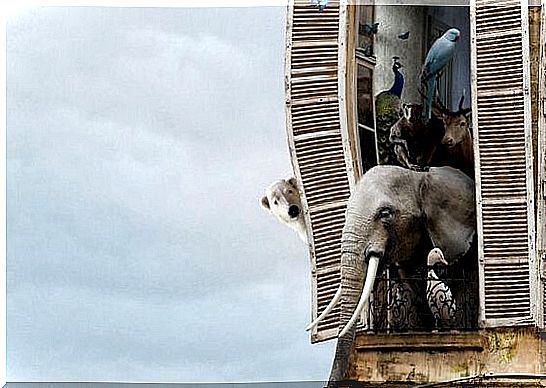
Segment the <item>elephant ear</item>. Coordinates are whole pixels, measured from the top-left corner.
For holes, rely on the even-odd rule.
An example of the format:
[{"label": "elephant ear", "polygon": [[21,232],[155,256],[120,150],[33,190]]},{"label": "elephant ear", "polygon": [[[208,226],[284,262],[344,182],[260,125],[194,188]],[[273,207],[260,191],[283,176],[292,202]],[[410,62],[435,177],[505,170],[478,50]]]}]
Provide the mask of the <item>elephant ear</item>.
[{"label": "elephant ear", "polygon": [[474,181],[459,170],[449,167],[432,167],[428,173],[424,173],[419,188],[419,195],[421,203],[421,208],[424,214],[427,231],[434,246],[439,247],[444,253],[447,260],[455,260],[466,254],[470,247],[476,230],[475,201]]}]

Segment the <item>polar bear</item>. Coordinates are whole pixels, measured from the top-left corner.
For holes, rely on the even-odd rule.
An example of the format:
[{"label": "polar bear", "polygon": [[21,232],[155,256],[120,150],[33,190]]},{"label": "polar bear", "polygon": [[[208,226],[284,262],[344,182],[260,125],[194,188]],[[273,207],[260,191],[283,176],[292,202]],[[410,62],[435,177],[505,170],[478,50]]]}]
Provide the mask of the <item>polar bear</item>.
[{"label": "polar bear", "polygon": [[280,180],[273,183],[266,189],[266,195],[262,197],[260,202],[262,207],[277,218],[280,222],[288,226],[297,232],[300,238],[307,244],[307,238],[305,221],[302,209],[300,194],[295,177],[285,180]]}]

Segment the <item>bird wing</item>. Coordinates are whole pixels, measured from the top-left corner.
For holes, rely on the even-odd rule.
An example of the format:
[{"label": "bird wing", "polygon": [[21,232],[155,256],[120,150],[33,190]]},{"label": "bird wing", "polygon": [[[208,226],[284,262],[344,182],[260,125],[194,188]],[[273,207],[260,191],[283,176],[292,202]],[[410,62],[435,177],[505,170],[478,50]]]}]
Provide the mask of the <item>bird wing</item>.
[{"label": "bird wing", "polygon": [[423,82],[434,76],[442,70],[452,58],[455,50],[455,42],[452,42],[442,36],[441,38],[437,39],[431,47],[426,57],[424,67],[423,65],[422,80]]}]

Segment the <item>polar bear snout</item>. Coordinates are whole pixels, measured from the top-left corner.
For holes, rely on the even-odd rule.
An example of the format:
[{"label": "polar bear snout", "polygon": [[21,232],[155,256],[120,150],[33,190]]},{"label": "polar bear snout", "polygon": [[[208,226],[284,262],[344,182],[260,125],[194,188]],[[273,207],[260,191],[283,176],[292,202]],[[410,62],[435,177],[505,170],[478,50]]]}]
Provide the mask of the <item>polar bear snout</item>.
[{"label": "polar bear snout", "polygon": [[295,205],[290,205],[288,211],[289,216],[292,218],[297,218],[299,215],[301,211],[299,206]]},{"label": "polar bear snout", "polygon": [[280,180],[273,183],[266,189],[265,195],[260,200],[261,207],[274,216],[277,220],[295,230],[303,241],[307,243],[307,235],[305,221],[304,217],[301,217],[302,213],[301,200],[300,194],[297,183],[295,178],[289,178]]}]

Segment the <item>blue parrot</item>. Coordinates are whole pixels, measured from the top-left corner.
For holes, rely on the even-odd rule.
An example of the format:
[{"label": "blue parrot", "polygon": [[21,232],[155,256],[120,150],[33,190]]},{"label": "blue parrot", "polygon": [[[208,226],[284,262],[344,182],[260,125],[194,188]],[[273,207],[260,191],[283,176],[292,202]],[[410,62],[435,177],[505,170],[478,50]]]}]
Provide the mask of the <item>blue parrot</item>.
[{"label": "blue parrot", "polygon": [[427,54],[421,75],[421,83],[426,87],[426,97],[425,106],[423,110],[423,115],[426,120],[430,120],[431,117],[432,103],[436,87],[436,80],[439,74],[452,58],[454,54],[457,42],[460,36],[460,31],[454,27],[445,32],[442,36],[435,41],[429,50]]},{"label": "blue parrot", "polygon": [[323,11],[328,3],[328,0],[311,0],[311,5],[319,8],[319,11]]}]

